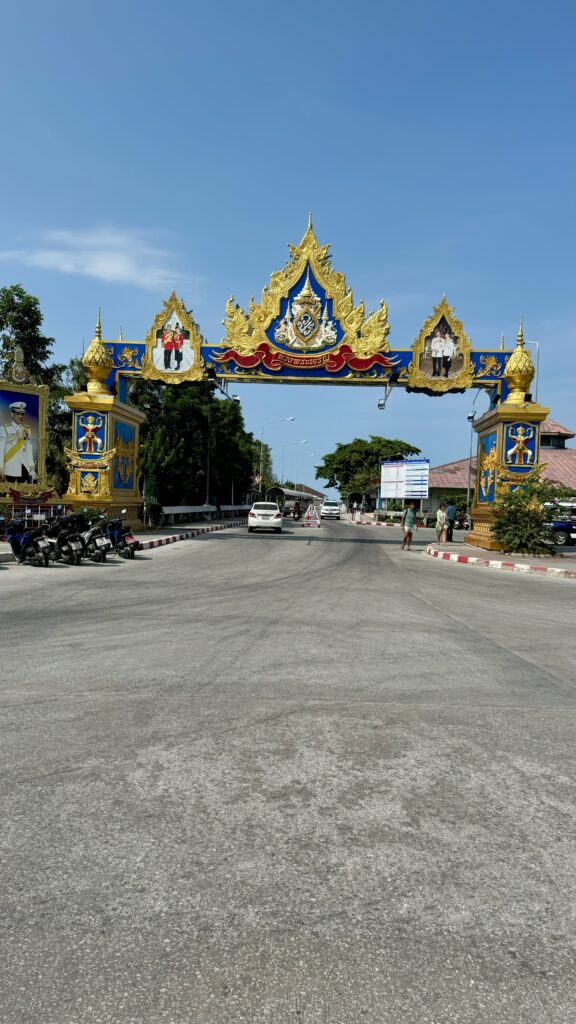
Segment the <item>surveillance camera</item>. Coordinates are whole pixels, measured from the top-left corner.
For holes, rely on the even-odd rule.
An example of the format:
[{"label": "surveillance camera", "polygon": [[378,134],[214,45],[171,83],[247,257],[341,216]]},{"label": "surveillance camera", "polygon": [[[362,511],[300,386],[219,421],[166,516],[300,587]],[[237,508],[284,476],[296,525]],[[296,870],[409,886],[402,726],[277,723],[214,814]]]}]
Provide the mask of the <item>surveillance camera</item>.
[{"label": "surveillance camera", "polygon": [[241,400],[239,395],[233,395],[231,396],[230,396],[232,401],[236,403],[240,403]]},{"label": "surveillance camera", "polygon": [[469,413],[467,417],[468,422],[472,423],[475,419],[475,413]]},{"label": "surveillance camera", "polygon": [[386,405],[386,403],[385,399],[382,399],[378,400],[377,406],[379,410],[384,410]]}]

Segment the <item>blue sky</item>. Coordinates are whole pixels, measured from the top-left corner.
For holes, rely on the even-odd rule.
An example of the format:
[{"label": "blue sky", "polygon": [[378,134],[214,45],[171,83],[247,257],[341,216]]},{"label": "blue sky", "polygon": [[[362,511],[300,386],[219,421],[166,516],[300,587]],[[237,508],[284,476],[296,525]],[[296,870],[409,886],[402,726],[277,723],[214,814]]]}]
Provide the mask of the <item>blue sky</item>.
[{"label": "blue sky", "polygon": [[[388,303],[392,347],[408,347],[444,292],[476,348],[514,341],[522,312],[526,337],[540,345],[539,399],[557,420],[576,429],[574,331],[576,321],[574,240],[576,6],[571,2],[452,2],[264,3],[53,0],[4,6],[2,119],[5,156],[0,165],[0,283],[19,283],[39,297],[58,360],[79,354],[92,335],[97,309],[101,305],[104,337],[142,338],[173,287],[187,301],[207,338],[218,341],[229,295],[245,306],[287,259],[287,243],[300,241],[311,209],[318,240],[332,245],[333,264],[370,310],[383,298]],[[468,455],[468,413],[476,393],[434,399],[394,391],[384,412],[377,411],[379,388],[239,386],[247,428],[259,437],[264,423],[294,415],[295,421],[265,427],[278,472],[313,483],[313,464],[338,443],[377,434],[412,442],[436,464]],[[475,408],[487,407],[482,394]]]}]

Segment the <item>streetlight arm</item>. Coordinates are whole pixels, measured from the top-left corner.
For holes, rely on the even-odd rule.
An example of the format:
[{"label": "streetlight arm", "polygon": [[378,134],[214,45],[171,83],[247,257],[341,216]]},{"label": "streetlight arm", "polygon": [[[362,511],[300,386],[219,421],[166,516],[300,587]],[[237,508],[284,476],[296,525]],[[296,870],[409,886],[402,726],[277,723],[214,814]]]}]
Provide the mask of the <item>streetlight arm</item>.
[{"label": "streetlight arm", "polygon": [[295,417],[291,416],[290,417],[286,417],[272,421],[268,421],[263,424],[261,429],[260,448],[259,473],[259,483],[260,491],[262,491],[263,461],[264,428],[269,425],[270,425],[282,422],[291,422],[295,421]]}]

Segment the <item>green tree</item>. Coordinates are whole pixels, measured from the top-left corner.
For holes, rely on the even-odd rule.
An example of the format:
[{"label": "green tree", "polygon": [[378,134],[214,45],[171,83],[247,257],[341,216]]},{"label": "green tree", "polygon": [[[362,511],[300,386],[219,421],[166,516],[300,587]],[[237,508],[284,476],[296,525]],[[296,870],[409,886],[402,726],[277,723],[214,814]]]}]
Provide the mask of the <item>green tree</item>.
[{"label": "green tree", "polygon": [[420,450],[406,442],[371,435],[370,440],[356,439],[347,444],[338,444],[335,451],[324,456],[322,463],[316,467],[316,479],[326,479],[328,487],[337,487],[344,498],[353,491],[364,495],[370,492],[372,479],[380,477],[380,460],[400,456],[408,456],[420,454]]},{"label": "green tree", "polygon": [[52,353],[54,339],[46,336],[41,332],[43,317],[38,298],[28,294],[20,284],[0,288],[0,377],[5,377],[14,359],[14,350],[18,346],[22,349],[26,366],[32,378],[39,383],[50,384],[53,377],[58,375],[59,366],[49,367],[48,361]]},{"label": "green tree", "polygon": [[241,407],[237,403],[216,397],[211,383],[187,383],[171,385],[137,379],[131,389],[130,397],[148,416],[141,429],[140,466],[142,474],[156,477],[158,499],[163,505],[202,504],[213,497],[222,504],[236,503],[251,486],[254,463],[254,437],[245,431]]}]

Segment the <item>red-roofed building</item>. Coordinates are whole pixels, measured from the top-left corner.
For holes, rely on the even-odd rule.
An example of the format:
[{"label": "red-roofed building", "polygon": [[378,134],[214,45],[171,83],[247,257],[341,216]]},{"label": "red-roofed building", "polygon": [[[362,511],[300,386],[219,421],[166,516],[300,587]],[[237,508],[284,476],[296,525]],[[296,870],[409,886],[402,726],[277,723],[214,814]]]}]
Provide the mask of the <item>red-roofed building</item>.
[{"label": "red-roofed building", "polygon": [[[543,479],[566,486],[576,495],[576,448],[566,448],[566,441],[576,436],[574,432],[550,419],[545,419],[541,425],[540,455],[539,460],[545,467],[542,474]],[[430,469],[429,486],[429,499],[423,503],[424,509],[435,511],[443,499],[466,497],[468,485],[469,459],[462,459],[435,467]],[[474,491],[476,461],[473,457],[470,483],[472,504]]]}]

